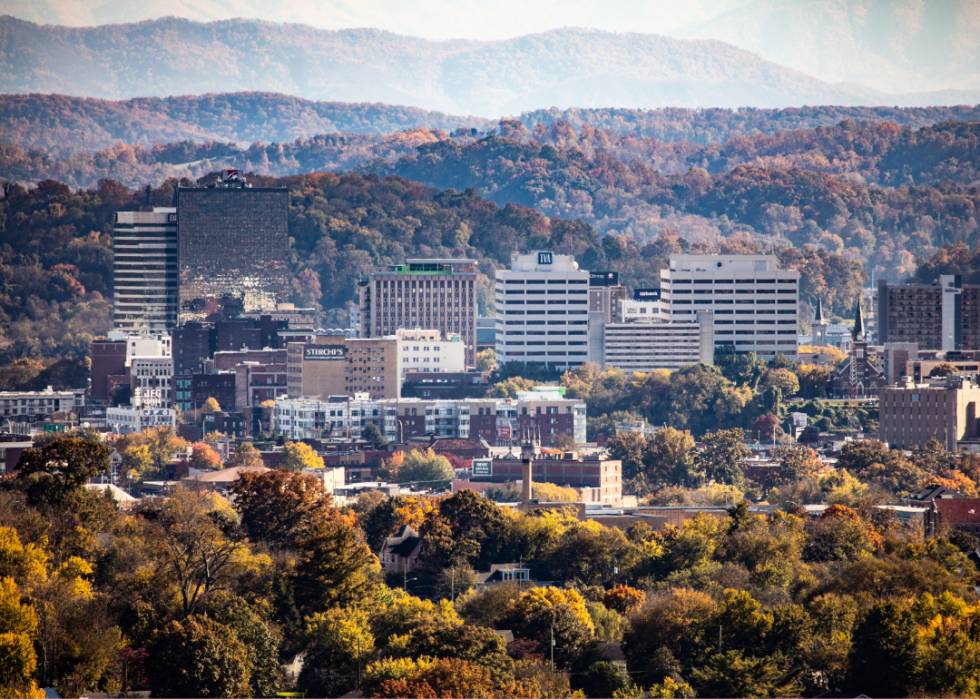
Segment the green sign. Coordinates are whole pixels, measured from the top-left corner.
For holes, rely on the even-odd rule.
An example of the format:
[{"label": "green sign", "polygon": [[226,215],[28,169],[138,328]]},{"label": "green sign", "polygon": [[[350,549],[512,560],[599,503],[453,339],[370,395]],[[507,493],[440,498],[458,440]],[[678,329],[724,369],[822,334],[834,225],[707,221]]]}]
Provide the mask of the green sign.
[{"label": "green sign", "polygon": [[42,431],[46,433],[51,432],[66,433],[66,426],[63,424],[45,424]]},{"label": "green sign", "polygon": [[492,459],[475,459],[472,461],[473,475],[476,476],[492,476]]}]

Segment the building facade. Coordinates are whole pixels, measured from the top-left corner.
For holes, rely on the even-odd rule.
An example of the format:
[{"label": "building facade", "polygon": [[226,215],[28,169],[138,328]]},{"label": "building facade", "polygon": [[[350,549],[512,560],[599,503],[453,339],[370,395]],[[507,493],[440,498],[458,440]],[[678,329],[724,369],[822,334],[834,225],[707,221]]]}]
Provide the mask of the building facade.
[{"label": "building facade", "polygon": [[464,372],[466,367],[466,351],[459,335],[450,333],[444,341],[439,330],[422,330],[417,328],[413,330],[397,330],[396,335],[399,345],[399,381],[403,381],[407,372],[440,373],[448,372],[457,373]]},{"label": "building facade", "polygon": [[177,209],[179,288],[178,322],[213,320],[275,306],[288,291],[288,216],[289,194],[287,189],[249,188],[236,171],[226,171],[218,186],[201,188],[179,188],[176,193]]},{"label": "building facade", "polygon": [[905,449],[923,445],[931,439],[937,439],[948,451],[955,451],[960,440],[975,440],[978,436],[978,405],[980,401],[980,388],[968,377],[951,376],[944,380],[926,384],[915,384],[910,381],[879,389],[879,439],[894,447]]},{"label": "building facade", "polygon": [[0,392],[0,414],[4,419],[8,419],[14,422],[21,422],[44,418],[56,412],[68,412],[81,413],[85,406],[84,389],[56,391],[49,387],[43,391],[8,391]]},{"label": "building facade", "polygon": [[113,325],[116,330],[136,334],[168,333],[177,323],[178,279],[177,209],[173,208],[154,208],[153,212],[117,212],[114,217],[113,236]]},{"label": "building facade", "polygon": [[938,284],[925,285],[913,284],[890,285],[884,280],[879,280],[877,290],[877,343],[916,343],[919,350],[980,350],[980,285],[963,285],[960,275],[940,275]]},{"label": "building facade", "polygon": [[656,369],[676,370],[685,365],[701,363],[712,365],[714,360],[714,328],[712,311],[698,311],[694,321],[654,322],[630,322],[606,324],[604,330],[604,346],[603,365],[617,367],[628,373],[633,372],[647,373]]},{"label": "building facade", "polygon": [[698,310],[712,310],[714,315],[714,346],[733,345],[738,352],[754,351],[761,359],[772,359],[777,353],[795,359],[797,355],[798,289],[799,273],[794,270],[779,270],[777,257],[768,255],[670,255],[669,268],[661,271],[661,297],[669,308],[672,321],[693,321]]},{"label": "building facade", "polygon": [[290,343],[287,348],[287,394],[290,398],[313,397],[326,400],[331,396],[352,396],[356,393],[366,393],[373,399],[396,398],[400,395],[399,341],[396,336],[372,339],[348,339],[341,335],[317,335],[314,343]]},{"label": "building facade", "polygon": [[[580,269],[572,256],[539,251],[526,255],[514,255],[510,270],[497,270],[495,274],[496,358],[499,367],[513,362],[550,364],[561,369],[574,369],[589,359],[589,272]],[[597,315],[604,316],[604,311],[597,311]]]},{"label": "building facade", "polygon": [[130,406],[120,406],[106,409],[106,422],[109,430],[118,434],[129,434],[143,431],[148,428],[167,427],[176,428],[176,411],[168,408],[141,408]]},{"label": "building facade", "polygon": [[445,338],[452,334],[459,335],[465,346],[465,362],[468,367],[476,364],[476,321],[477,315],[476,260],[454,259],[419,258],[406,260],[404,265],[391,265],[385,270],[377,270],[371,273],[368,280],[359,287],[359,339],[365,339],[392,336],[400,329],[420,328],[424,330],[439,330]]}]

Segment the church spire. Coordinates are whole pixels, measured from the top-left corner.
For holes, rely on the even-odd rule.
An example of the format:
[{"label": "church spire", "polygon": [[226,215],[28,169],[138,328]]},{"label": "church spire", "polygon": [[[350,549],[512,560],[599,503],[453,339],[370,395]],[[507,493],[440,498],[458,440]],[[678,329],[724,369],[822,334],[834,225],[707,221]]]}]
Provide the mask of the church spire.
[{"label": "church spire", "polygon": [[861,300],[859,296],[857,304],[854,327],[852,332],[852,336],[855,340],[859,338],[863,340],[865,337],[865,327],[861,305]]},{"label": "church spire", "polygon": [[822,299],[818,299],[818,303],[814,320],[814,324],[825,325],[824,313],[823,312]]}]

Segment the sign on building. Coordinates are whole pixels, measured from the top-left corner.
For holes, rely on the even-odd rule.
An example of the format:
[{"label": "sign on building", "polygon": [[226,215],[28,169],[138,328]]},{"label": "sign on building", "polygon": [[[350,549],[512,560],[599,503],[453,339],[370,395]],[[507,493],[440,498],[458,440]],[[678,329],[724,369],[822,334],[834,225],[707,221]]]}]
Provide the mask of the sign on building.
[{"label": "sign on building", "polygon": [[618,286],[618,272],[590,272],[590,278],[589,285],[595,287]]},{"label": "sign on building", "polygon": [[660,288],[645,288],[639,289],[640,288],[634,290],[634,300],[643,301],[653,301],[660,300],[661,296],[661,292]]},{"label": "sign on building", "polygon": [[793,423],[794,427],[799,428],[805,428],[808,422],[808,418],[807,414],[803,413],[797,413],[792,413]]},{"label": "sign on building", "polygon": [[472,461],[473,475],[476,476],[492,476],[492,459],[475,459]]},{"label": "sign on building", "polygon": [[304,360],[309,361],[341,361],[346,359],[346,347],[340,346],[305,345],[304,350]]},{"label": "sign on building", "polygon": [[551,265],[553,262],[553,253],[549,252],[538,252],[538,265]]}]

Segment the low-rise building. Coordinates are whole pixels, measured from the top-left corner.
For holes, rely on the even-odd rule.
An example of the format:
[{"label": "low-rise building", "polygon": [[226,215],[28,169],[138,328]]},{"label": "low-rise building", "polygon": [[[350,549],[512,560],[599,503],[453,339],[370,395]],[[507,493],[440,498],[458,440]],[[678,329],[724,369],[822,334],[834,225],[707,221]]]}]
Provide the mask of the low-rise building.
[{"label": "low-rise building", "polygon": [[128,434],[142,431],[148,428],[165,427],[176,428],[176,411],[169,408],[141,408],[130,405],[108,408],[106,412],[106,422],[109,430],[119,434]]},{"label": "low-rise building", "polygon": [[925,533],[928,537],[940,534],[945,530],[958,530],[980,538],[980,499],[959,499],[955,498],[945,499],[941,498],[932,501],[925,515]]},{"label": "low-rise building", "polygon": [[14,473],[21,456],[24,451],[33,447],[33,439],[28,435],[8,434],[0,434],[0,475]]},{"label": "low-rise building", "polygon": [[76,389],[60,391],[55,391],[50,386],[42,391],[6,391],[0,392],[0,415],[4,418],[15,422],[32,421],[45,418],[56,412],[82,412],[85,406],[85,389]]},{"label": "low-rise building", "polygon": [[[572,451],[559,454],[541,454],[534,457],[531,464],[531,474],[533,483],[546,483],[578,489],[586,502],[597,502],[616,507],[622,505],[622,461],[603,458],[598,455],[580,456]],[[524,479],[522,457],[512,455],[491,460],[491,475],[475,475],[470,478],[473,483],[515,483]]]},{"label": "low-rise building", "polygon": [[416,566],[421,552],[422,538],[410,525],[402,525],[396,535],[386,538],[379,555],[382,567],[387,571],[412,571]]},{"label": "low-rise building", "polygon": [[465,371],[465,347],[458,334],[448,334],[444,341],[440,330],[424,330],[417,328],[411,330],[399,329],[396,334],[399,344],[398,352],[399,380],[404,381],[407,372],[434,373],[459,373]]}]

